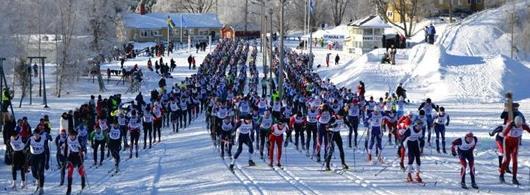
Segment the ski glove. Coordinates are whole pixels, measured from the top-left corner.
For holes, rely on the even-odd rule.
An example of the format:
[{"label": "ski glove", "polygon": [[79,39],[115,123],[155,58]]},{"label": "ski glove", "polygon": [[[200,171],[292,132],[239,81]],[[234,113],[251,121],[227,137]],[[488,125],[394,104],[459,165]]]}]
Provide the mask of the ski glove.
[{"label": "ski glove", "polygon": [[452,151],[453,158],[454,156],[455,158],[457,154],[456,151]]}]

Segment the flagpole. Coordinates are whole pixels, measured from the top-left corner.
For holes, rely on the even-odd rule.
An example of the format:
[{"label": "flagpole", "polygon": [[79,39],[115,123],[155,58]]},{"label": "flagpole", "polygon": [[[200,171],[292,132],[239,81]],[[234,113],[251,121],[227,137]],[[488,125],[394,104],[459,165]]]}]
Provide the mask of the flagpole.
[{"label": "flagpole", "polygon": [[308,45],[309,43],[309,68],[312,69],[313,65],[313,61],[312,44],[312,26],[310,20],[311,22],[311,15],[312,15],[314,10],[313,3],[312,1],[316,1],[314,0],[308,0],[309,3],[310,1],[309,13],[308,20],[309,38]]},{"label": "flagpole", "polygon": [[171,29],[170,25],[168,25],[167,40],[167,54],[169,58],[170,53],[169,49],[170,41],[170,27]]},{"label": "flagpole", "polygon": [[181,13],[180,24],[180,28],[181,26],[180,33],[180,43],[183,44],[183,17]]}]

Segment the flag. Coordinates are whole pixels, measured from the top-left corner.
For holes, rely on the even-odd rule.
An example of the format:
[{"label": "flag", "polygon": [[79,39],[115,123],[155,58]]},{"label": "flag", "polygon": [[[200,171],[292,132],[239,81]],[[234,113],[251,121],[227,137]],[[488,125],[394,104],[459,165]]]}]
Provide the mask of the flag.
[{"label": "flag", "polygon": [[316,0],[309,0],[309,6],[310,14],[313,14],[315,10],[316,6]]},{"label": "flag", "polygon": [[172,17],[168,16],[167,21],[168,26],[171,28],[175,28],[175,24],[171,18]]}]

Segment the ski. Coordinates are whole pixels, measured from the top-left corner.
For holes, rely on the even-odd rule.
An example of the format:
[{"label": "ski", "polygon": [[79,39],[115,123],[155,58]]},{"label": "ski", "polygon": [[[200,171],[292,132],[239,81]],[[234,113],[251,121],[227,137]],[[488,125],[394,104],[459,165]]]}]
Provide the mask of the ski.
[{"label": "ski", "polygon": [[428,184],[425,182],[410,181],[404,181],[408,184],[414,184],[424,187]]}]

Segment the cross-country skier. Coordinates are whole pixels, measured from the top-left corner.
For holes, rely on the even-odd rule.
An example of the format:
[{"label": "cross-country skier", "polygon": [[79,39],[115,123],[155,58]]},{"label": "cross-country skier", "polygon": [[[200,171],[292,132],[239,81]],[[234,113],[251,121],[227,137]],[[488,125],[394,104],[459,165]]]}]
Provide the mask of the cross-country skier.
[{"label": "cross-country skier", "polygon": [[382,162],[382,139],[383,133],[381,127],[383,120],[388,120],[388,117],[382,115],[381,111],[379,107],[375,107],[374,111],[368,119],[370,126],[370,143],[368,151],[368,161],[370,161],[371,163],[372,157],[372,150],[375,143],[376,147],[376,155],[378,159],[377,160],[381,162]]},{"label": "cross-country skier", "polygon": [[121,111],[117,119],[118,121],[119,127],[121,131],[122,140],[124,145],[123,149],[124,151],[129,147],[128,142],[127,135],[128,129],[127,127],[128,123],[128,119],[126,115],[122,112]]},{"label": "cross-country skier", "polygon": [[415,167],[416,175],[416,181],[421,183],[422,181],[420,174],[421,159],[420,158],[420,140],[423,135],[422,130],[423,132],[423,122],[420,120],[416,120],[413,126],[409,128],[403,133],[404,145],[408,154],[407,177],[406,176],[407,182],[413,182],[412,175],[414,171],[413,164],[415,160],[416,164],[416,169]]},{"label": "cross-country skier", "polygon": [[228,147],[228,156],[232,157],[232,148],[233,142],[234,126],[233,121],[229,119],[231,118],[225,117],[227,118],[224,118],[222,123],[221,126],[221,132],[220,130],[221,138],[221,158],[225,159],[224,158],[224,155],[226,147]]},{"label": "cross-country skier", "polygon": [[[87,151],[87,146],[89,134],[88,133],[88,129],[85,124],[86,123],[81,123],[76,130],[77,134],[77,137],[79,141],[83,151]],[[83,155],[83,158],[87,159],[87,156]]]},{"label": "cross-country skier", "polygon": [[[157,101],[158,102],[154,102],[152,109],[153,121],[153,142],[156,142],[156,138],[158,134],[158,143],[160,143],[161,139],[161,131],[162,125],[163,119],[162,121],[163,115],[163,109],[160,103]],[[144,149],[145,147],[145,141],[144,143]]]},{"label": "cross-country skier", "polygon": [[116,120],[115,122],[111,124],[110,132],[109,132],[108,136],[109,140],[109,144],[108,146],[110,150],[111,154],[114,159],[115,163],[115,173],[119,172],[120,155],[121,145],[121,130]]},{"label": "cross-country skier", "polygon": [[[328,148],[328,143],[329,141],[327,135],[327,130],[328,126],[330,123],[333,115],[332,111],[327,104],[323,104],[321,109],[317,118],[318,120],[317,128],[318,130],[318,134],[317,155],[317,162],[320,162],[320,154],[321,146],[324,146],[324,148]],[[327,156],[327,151],[324,151],[324,156]]]},{"label": "cross-country skier", "polygon": [[12,162],[11,163],[12,167],[11,171],[13,180],[11,184],[11,188],[16,191],[17,174],[17,170],[20,170],[21,181],[20,186],[21,184],[21,188],[25,188],[26,184],[26,179],[25,175],[26,171],[25,165],[26,167],[26,153],[24,149],[25,148],[25,144],[23,141],[21,136],[16,132],[12,132],[12,134],[10,138],[9,146],[11,149],[11,158]]},{"label": "cross-country skier", "polygon": [[302,149],[303,151],[305,148],[305,143],[304,130],[306,122],[306,118],[302,113],[301,111],[298,111],[296,114],[291,117],[290,122],[290,128],[294,129],[295,133],[295,144],[296,150],[299,150],[299,140],[301,141]]},{"label": "cross-country skier", "polygon": [[421,103],[422,104],[418,107],[418,111],[424,110],[427,122],[426,127],[427,125],[427,142],[430,146],[431,145],[431,141],[430,143],[431,137],[431,132],[433,125],[433,116],[432,114],[433,110],[438,111],[438,106],[435,105],[430,98],[427,98],[425,102]]},{"label": "cross-country skier", "polygon": [[399,141],[397,153],[400,158],[400,167],[404,172],[405,170],[404,162],[405,152],[405,147],[403,141],[404,141],[403,134],[409,127],[412,124],[413,120],[413,114],[410,110],[406,115],[403,116],[399,119],[397,129],[398,129],[398,133],[396,137],[398,137],[398,143]]},{"label": "cross-country skier", "polygon": [[255,135],[255,139],[254,136],[252,137],[254,142],[256,143],[256,147],[257,151],[260,147],[260,143],[261,144],[259,140],[260,138],[260,128],[261,118],[262,118],[259,114],[257,108],[253,108],[252,110],[253,110],[251,115],[252,119],[253,127],[253,131]]},{"label": "cross-country skier", "polygon": [[439,111],[435,117],[434,118],[434,128],[436,135],[436,144],[437,152],[440,153],[439,141],[439,137],[441,137],[441,140],[443,153],[446,153],[445,144],[445,133],[446,129],[444,128],[449,125],[450,119],[449,115],[445,112],[445,108],[440,106]]},{"label": "cross-country skier", "polygon": [[397,135],[396,137],[397,132],[398,116],[395,110],[393,108],[391,111],[387,111],[385,114],[386,117],[388,117],[384,122],[385,126],[388,131],[388,141],[389,145],[392,145],[392,135],[394,135],[394,140],[397,145]]},{"label": "cross-country skier", "polygon": [[277,148],[277,166],[281,168],[281,166],[282,144],[284,140],[283,141],[283,136],[288,130],[288,128],[282,120],[278,120],[276,124],[272,126],[271,130],[271,134],[269,136],[269,162],[269,166],[273,166],[274,158],[274,154],[275,144]]},{"label": "cross-country skier", "polygon": [[178,133],[179,129],[178,122],[178,117],[180,110],[178,103],[175,97],[170,101],[169,106],[170,115],[172,127],[174,133]]},{"label": "cross-country skier", "polygon": [[259,145],[260,159],[264,159],[263,154],[264,147],[265,148],[267,148],[267,154],[269,154],[269,150],[270,146],[269,137],[271,130],[271,128],[275,121],[274,121],[272,115],[271,117],[270,111],[266,110],[263,117],[261,117],[260,124],[259,128],[260,128],[259,136],[259,140],[260,144]]},{"label": "cross-country skier", "polygon": [[518,150],[520,139],[524,130],[530,132],[529,126],[523,122],[522,116],[516,116],[513,122],[508,124],[502,132],[505,138],[504,142],[505,150],[503,161],[500,171],[500,175],[499,178],[501,183],[505,182],[504,178],[504,174],[511,160],[513,161],[512,183],[516,185],[520,185],[517,179],[517,162]]},{"label": "cross-country skier", "polygon": [[255,166],[255,164],[253,160],[252,159],[253,151],[254,153],[252,141],[250,137],[250,134],[252,130],[252,121],[250,117],[248,117],[243,119],[243,120],[238,122],[237,126],[236,137],[236,143],[238,143],[238,148],[233,158],[229,168],[233,171],[234,164],[241,153],[243,148],[243,144],[247,145],[249,149],[249,166]]},{"label": "cross-country skier", "polygon": [[476,147],[478,141],[477,137],[474,136],[472,132],[468,132],[464,138],[459,138],[455,139],[452,143],[451,152],[453,156],[458,156],[462,167],[460,172],[461,178],[461,187],[467,189],[465,178],[466,168],[469,163],[470,176],[471,178],[471,184],[472,188],[478,189],[478,186],[476,185],[475,178],[474,153],[473,155],[474,148]]},{"label": "cross-country skier", "polygon": [[55,143],[57,150],[56,154],[56,158],[61,174],[60,185],[62,185],[64,184],[64,180],[66,168],[67,161],[66,156],[64,152],[65,143],[68,136],[66,132],[66,129],[61,129],[60,133],[55,139]]},{"label": "cross-country skier", "polygon": [[309,147],[312,139],[313,144],[312,147],[312,154],[314,157],[317,147],[317,141],[318,143],[317,136],[317,125],[318,119],[317,121],[318,112],[316,108],[316,106],[313,106],[309,104],[308,106],[310,107],[308,110],[306,117],[306,132],[307,136],[306,141],[306,156],[309,156],[309,151],[310,151]]},{"label": "cross-country skier", "polygon": [[78,134],[74,131],[70,131],[68,137],[64,146],[64,152],[66,156],[68,162],[67,166],[68,170],[67,179],[68,183],[67,190],[67,195],[71,194],[71,188],[73,180],[73,170],[77,167],[79,175],[81,176],[81,186],[83,190],[85,187],[86,179],[85,172],[83,164],[83,157],[85,153],[81,144],[78,138]]},{"label": "cross-country skier", "polygon": [[98,149],[100,149],[101,154],[99,164],[99,166],[101,166],[104,159],[104,155],[106,139],[106,134],[101,130],[99,126],[97,126],[95,130],[90,134],[89,139],[91,143],[91,146],[93,150],[93,152],[94,166],[98,166],[97,156],[98,152]]},{"label": "cross-country skier", "polygon": [[149,136],[149,149],[151,148],[153,140],[153,121],[154,115],[153,110],[155,110],[151,108],[150,104],[148,104],[147,103],[146,108],[142,117],[142,121],[144,136],[144,145],[143,149],[145,150],[147,146],[147,139]]},{"label": "cross-country skier", "polygon": [[131,112],[131,116],[129,120],[128,128],[130,132],[130,151],[129,158],[133,158],[132,157],[133,148],[135,148],[135,155],[137,159],[138,157],[138,141],[140,136],[141,124],[141,120],[139,116],[137,116],[136,110],[134,110]]},{"label": "cross-country skier", "polygon": [[46,150],[49,150],[47,142],[49,141],[45,136],[43,131],[42,135],[39,130],[35,129],[33,135],[26,144],[26,148],[30,147],[30,153],[31,153],[30,157],[31,171],[33,176],[37,181],[37,187],[35,191],[42,195],[44,192],[44,188],[43,190],[45,180],[44,171],[46,167],[46,155],[45,157]]},{"label": "cross-country skier", "polygon": [[357,99],[353,99],[351,103],[348,105],[347,110],[348,112],[347,121],[349,129],[348,139],[349,147],[352,148],[352,132],[353,134],[354,146],[357,147],[358,128],[360,120],[359,121],[360,110],[359,103]]},{"label": "cross-country skier", "polygon": [[331,170],[330,168],[331,156],[332,158],[334,151],[335,147],[336,146],[332,143],[335,142],[339,150],[339,154],[340,156],[343,169],[348,169],[348,167],[345,162],[345,158],[344,153],[342,139],[340,134],[340,130],[343,128],[344,124],[344,117],[345,113],[340,111],[333,117],[335,118],[331,120],[333,121],[330,128],[329,129],[328,136],[330,140],[329,151],[326,157],[326,169],[327,171]]}]

